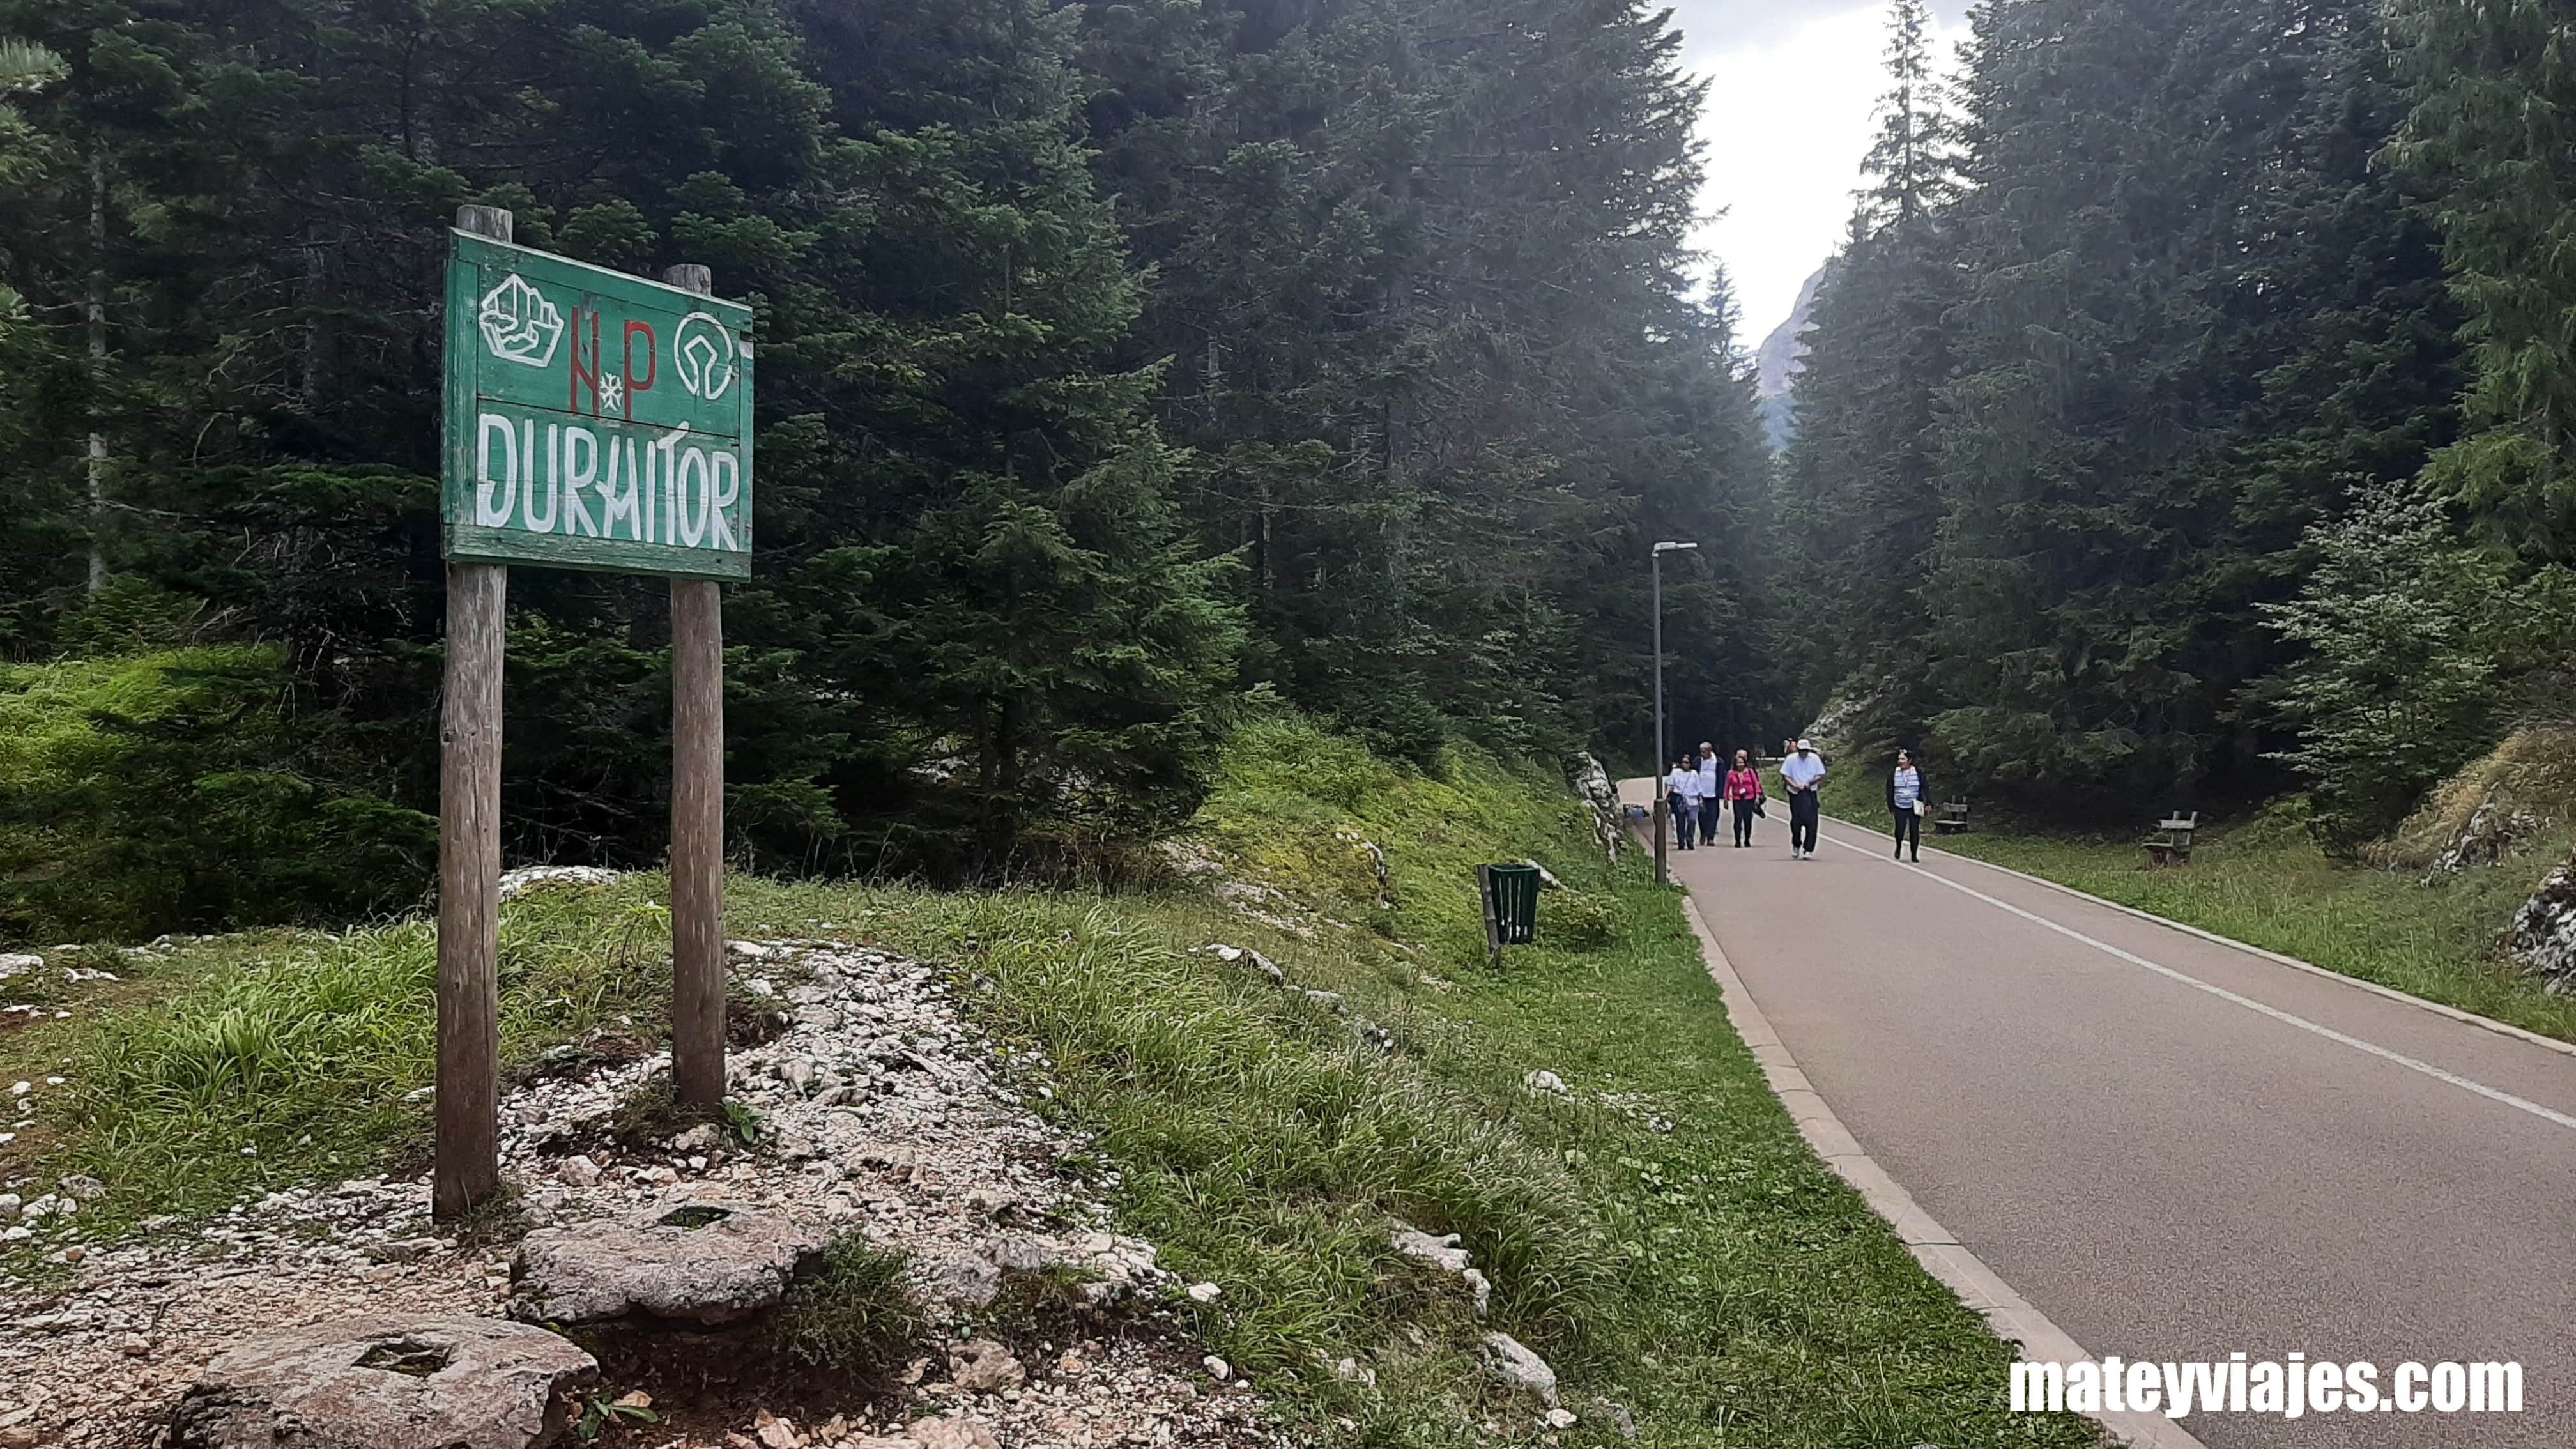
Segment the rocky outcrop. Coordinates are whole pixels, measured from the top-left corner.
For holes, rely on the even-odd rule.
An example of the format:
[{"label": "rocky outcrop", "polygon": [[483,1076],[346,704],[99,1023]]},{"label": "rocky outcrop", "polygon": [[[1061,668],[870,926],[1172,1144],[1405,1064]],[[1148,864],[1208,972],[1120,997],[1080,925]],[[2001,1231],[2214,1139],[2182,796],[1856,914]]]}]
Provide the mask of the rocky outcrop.
[{"label": "rocky outcrop", "polygon": [[2543,822],[2527,812],[2506,808],[2489,792],[2431,867],[2431,876],[2456,873],[2465,869],[2496,865],[2513,854],[2519,846],[2540,832]]},{"label": "rocky outcrop", "polygon": [[1757,397],[1773,448],[1784,448],[1794,434],[1793,380],[1803,369],[1808,348],[1803,336],[1809,330],[1816,298],[1831,269],[1830,263],[1810,276],[1803,284],[1791,313],[1763,342],[1757,354]]},{"label": "rocky outcrop", "polygon": [[512,1262],[513,1316],[535,1321],[584,1324],[637,1316],[712,1324],[734,1321],[777,1303],[792,1282],[817,1261],[828,1240],[816,1226],[713,1204],[695,1204],[620,1225],[589,1224],[536,1230],[522,1242]]},{"label": "rocky outcrop", "polygon": [[1616,787],[1599,760],[1588,752],[1574,755],[1569,777],[1572,788],[1590,807],[1596,839],[1610,864],[1616,865],[1624,827],[1624,814]]},{"label": "rocky outcrop", "polygon": [[2545,990],[2558,995],[2576,995],[2576,859],[2556,868],[2514,916],[2510,945],[2527,973],[2539,979]]},{"label": "rocky outcrop", "polygon": [[166,1443],[173,1449],[542,1449],[560,1439],[569,1419],[569,1396],[594,1382],[598,1366],[589,1354],[553,1333],[503,1320],[471,1318],[352,1318],[255,1335],[213,1361],[174,1412]]}]

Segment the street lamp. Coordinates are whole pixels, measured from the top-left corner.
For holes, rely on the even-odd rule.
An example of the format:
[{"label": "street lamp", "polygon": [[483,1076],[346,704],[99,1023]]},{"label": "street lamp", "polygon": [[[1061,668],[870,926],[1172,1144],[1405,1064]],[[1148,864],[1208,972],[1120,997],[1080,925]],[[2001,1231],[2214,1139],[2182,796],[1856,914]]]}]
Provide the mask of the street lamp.
[{"label": "street lamp", "polygon": [[1654,758],[1651,766],[1656,798],[1655,817],[1657,821],[1656,842],[1657,877],[1659,885],[1667,880],[1664,820],[1668,813],[1663,800],[1662,772],[1669,768],[1664,718],[1662,615],[1660,579],[1660,560],[1665,553],[1695,550],[1700,546],[1695,542],[1659,541],[1652,546],[1650,563],[1653,579],[1654,719]]}]

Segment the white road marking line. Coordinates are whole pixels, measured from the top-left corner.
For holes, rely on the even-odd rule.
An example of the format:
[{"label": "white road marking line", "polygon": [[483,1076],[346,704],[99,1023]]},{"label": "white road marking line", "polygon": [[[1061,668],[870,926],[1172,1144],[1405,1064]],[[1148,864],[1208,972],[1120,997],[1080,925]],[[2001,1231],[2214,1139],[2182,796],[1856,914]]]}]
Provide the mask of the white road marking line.
[{"label": "white road marking line", "polygon": [[[2570,1130],[2576,1130],[2575,1117],[2285,1011],[2153,961],[1908,862],[1890,861],[1894,865],[2119,959],[2257,1013],[2409,1069]],[[1861,846],[1827,834],[1823,840],[1875,858],[1875,846]]]}]

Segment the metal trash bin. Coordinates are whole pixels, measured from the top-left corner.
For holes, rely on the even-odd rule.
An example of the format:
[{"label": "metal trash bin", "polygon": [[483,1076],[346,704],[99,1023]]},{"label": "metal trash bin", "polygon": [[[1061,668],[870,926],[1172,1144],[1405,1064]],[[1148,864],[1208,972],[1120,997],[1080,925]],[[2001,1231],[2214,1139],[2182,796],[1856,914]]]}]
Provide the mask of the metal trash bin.
[{"label": "metal trash bin", "polygon": [[1490,949],[1498,952],[1504,946],[1529,944],[1534,940],[1536,908],[1543,874],[1538,867],[1526,864],[1478,865],[1478,876]]}]

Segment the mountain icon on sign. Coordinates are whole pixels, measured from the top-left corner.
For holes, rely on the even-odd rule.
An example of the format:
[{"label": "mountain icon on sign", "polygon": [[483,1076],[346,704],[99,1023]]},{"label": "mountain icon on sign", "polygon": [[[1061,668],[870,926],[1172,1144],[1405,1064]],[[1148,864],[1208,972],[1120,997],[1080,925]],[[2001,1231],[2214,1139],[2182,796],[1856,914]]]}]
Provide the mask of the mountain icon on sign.
[{"label": "mountain icon on sign", "polygon": [[489,353],[503,361],[536,368],[549,367],[565,328],[559,310],[535,287],[513,272],[481,299],[477,323]]},{"label": "mountain icon on sign", "polygon": [[718,318],[703,312],[692,312],[683,319],[673,339],[674,362],[683,387],[693,396],[706,401],[718,400],[730,389],[737,373],[737,349],[731,333]]}]

